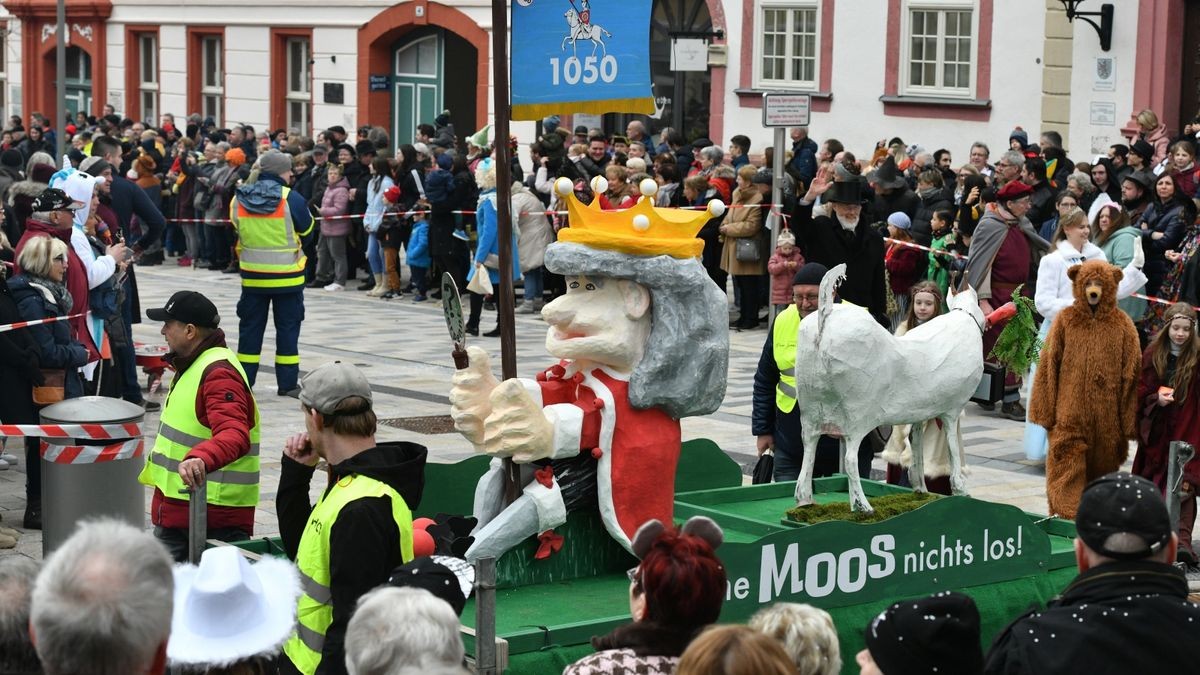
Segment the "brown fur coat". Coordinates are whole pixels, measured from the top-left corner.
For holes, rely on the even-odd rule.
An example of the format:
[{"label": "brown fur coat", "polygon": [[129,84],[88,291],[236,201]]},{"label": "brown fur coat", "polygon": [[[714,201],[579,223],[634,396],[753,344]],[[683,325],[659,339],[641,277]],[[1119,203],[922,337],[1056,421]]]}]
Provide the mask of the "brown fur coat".
[{"label": "brown fur coat", "polygon": [[[1116,305],[1116,292],[1122,272],[1104,261],[1090,261],[1068,270],[1076,301],[1057,315],[1040,356],[1028,419],[1047,428],[1051,442],[1047,459],[1047,494],[1051,513],[1073,518],[1081,491],[1088,481],[1118,469],[1128,455],[1128,441],[1137,438],[1137,390],[1140,362],[1139,338],[1131,320]],[[1099,286],[1099,300],[1094,306],[1089,303],[1086,290],[1093,285]]]}]

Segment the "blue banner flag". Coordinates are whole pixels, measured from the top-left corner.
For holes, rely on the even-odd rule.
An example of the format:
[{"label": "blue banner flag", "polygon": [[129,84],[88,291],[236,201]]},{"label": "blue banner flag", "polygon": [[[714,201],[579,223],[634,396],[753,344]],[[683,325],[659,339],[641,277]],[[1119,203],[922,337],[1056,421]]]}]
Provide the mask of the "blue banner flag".
[{"label": "blue banner flag", "polygon": [[512,99],[512,119],[533,120],[552,114],[563,113],[654,112],[649,61],[649,35],[652,0],[518,0],[512,4],[511,65]]}]

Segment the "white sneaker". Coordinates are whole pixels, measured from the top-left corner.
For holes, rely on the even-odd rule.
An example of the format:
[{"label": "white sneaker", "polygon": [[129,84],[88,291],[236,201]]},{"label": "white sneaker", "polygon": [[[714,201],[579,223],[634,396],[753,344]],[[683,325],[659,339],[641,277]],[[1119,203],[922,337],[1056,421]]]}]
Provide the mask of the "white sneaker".
[{"label": "white sneaker", "polygon": [[323,290],[333,292],[342,291],[346,290],[344,286],[335,282],[333,282],[323,287]]}]

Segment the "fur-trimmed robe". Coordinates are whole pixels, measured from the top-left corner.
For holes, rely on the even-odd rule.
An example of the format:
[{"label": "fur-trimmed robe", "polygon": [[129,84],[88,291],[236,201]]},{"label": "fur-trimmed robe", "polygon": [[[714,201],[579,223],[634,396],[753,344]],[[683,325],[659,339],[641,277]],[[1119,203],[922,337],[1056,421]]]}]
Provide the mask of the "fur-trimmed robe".
[{"label": "fur-trimmed robe", "polygon": [[[1068,277],[1072,280],[1075,302],[1057,315],[1041,353],[1029,409],[1029,420],[1045,427],[1049,433],[1049,450],[1046,466],[1046,488],[1050,514],[1073,519],[1084,487],[1093,479],[1118,469],[1129,453],[1128,441],[1137,438],[1137,392],[1141,355],[1137,332],[1130,318],[1116,306],[1116,294],[1122,270],[1096,259],[1068,269]],[[1087,302],[1086,287],[1094,281],[1101,287],[1100,299],[1094,307]]]}]

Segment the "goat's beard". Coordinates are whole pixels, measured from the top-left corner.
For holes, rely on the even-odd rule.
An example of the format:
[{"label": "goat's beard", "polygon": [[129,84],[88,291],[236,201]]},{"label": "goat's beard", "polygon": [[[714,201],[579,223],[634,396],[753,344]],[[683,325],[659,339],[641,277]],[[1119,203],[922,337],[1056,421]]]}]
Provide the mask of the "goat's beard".
[{"label": "goat's beard", "polygon": [[852,221],[848,221],[839,214],[835,212],[835,216],[841,227],[847,231],[852,232],[856,229],[860,218],[856,218]]}]

